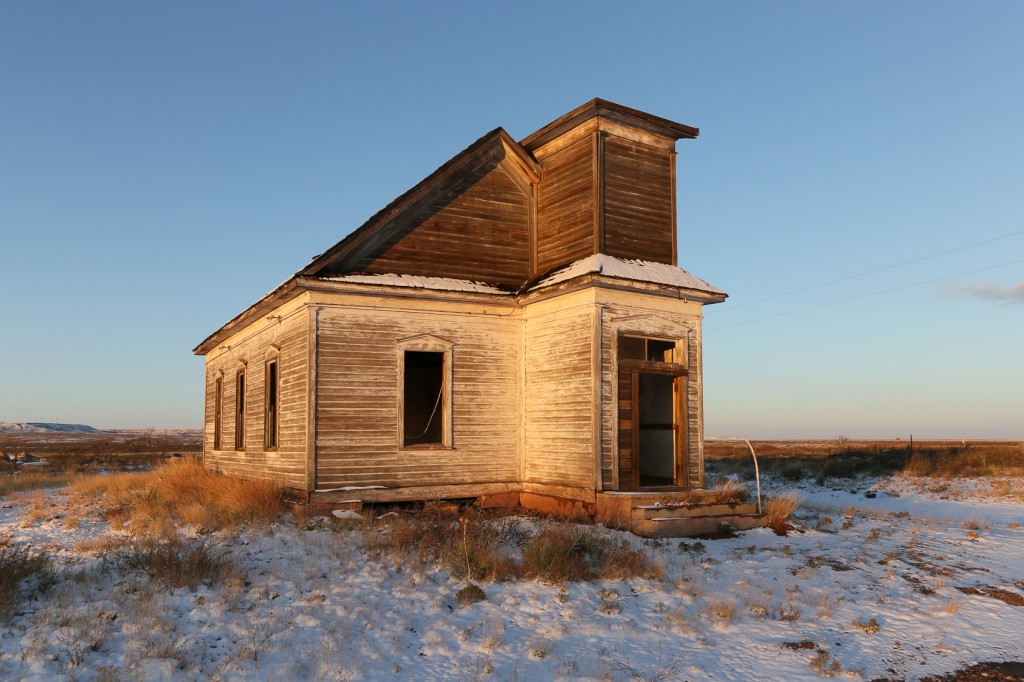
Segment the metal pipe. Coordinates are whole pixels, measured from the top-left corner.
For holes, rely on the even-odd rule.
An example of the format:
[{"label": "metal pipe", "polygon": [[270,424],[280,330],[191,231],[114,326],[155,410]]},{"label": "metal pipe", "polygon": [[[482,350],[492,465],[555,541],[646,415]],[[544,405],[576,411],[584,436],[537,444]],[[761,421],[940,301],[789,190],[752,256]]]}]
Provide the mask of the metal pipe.
[{"label": "metal pipe", "polygon": [[755,451],[751,443],[747,438],[741,437],[705,436],[704,442],[734,443],[743,442],[748,446],[754,462],[757,500],[757,506],[758,514],[762,513],[761,493],[760,488],[759,467]]}]

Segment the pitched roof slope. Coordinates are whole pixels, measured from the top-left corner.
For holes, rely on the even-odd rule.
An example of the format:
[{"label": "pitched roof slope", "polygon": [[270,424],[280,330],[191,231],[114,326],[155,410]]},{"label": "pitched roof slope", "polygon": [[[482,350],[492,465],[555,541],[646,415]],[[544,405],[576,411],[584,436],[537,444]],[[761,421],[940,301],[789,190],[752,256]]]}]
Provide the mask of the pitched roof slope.
[{"label": "pitched roof slope", "polygon": [[299,271],[296,275],[307,276],[330,273],[335,274],[343,273],[346,265],[364,256],[402,227],[404,219],[414,220],[418,212],[456,185],[460,179],[487,164],[499,162],[510,153],[535,181],[540,178],[540,165],[500,126],[481,137],[410,189],[372,216],[362,225]]}]

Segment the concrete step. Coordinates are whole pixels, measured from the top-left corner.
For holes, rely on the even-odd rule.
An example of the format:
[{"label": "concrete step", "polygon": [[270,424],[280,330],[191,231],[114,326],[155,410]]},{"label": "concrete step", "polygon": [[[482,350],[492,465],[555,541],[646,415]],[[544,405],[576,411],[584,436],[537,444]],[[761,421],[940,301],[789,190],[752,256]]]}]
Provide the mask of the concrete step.
[{"label": "concrete step", "polygon": [[663,517],[687,518],[691,517],[757,514],[756,505],[751,503],[688,504],[684,503],[671,504],[642,505],[634,507],[633,512],[634,518],[651,519]]},{"label": "concrete step", "polygon": [[664,517],[634,521],[633,532],[643,537],[656,538],[664,538],[713,536],[722,532],[725,522],[738,532],[766,526],[765,515],[749,514],[728,514],[716,516],[682,517]]}]

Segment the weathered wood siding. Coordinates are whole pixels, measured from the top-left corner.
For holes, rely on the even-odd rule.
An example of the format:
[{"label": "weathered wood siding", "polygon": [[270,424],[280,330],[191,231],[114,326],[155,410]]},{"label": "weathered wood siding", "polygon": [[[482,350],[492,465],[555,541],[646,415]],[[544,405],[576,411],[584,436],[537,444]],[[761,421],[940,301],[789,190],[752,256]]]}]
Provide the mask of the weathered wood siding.
[{"label": "weathered wood siding", "polygon": [[[621,295],[608,299],[601,312],[601,404],[602,426],[601,467],[602,487],[607,490],[629,488],[629,482],[618,480],[618,462],[623,457],[631,464],[633,452],[623,452],[624,442],[619,422],[619,405],[626,397],[622,395],[619,383],[616,344],[618,335],[624,332],[637,335],[665,338],[687,338],[687,354],[688,376],[686,382],[686,451],[688,475],[692,487],[703,487],[703,430],[701,362],[700,353],[701,317],[699,304],[690,304],[664,299],[650,299],[644,302],[639,295],[625,297]],[[664,300],[668,304],[662,308],[656,304]]]},{"label": "weathered wood siding", "polygon": [[548,156],[539,159],[543,169],[543,177],[538,186],[537,215],[537,273],[541,274],[597,252],[595,237],[595,196],[594,137],[590,135]]},{"label": "weathered wood siding", "polygon": [[[484,314],[480,308],[455,311],[325,305],[318,310],[317,423],[317,491],[356,486],[412,487],[502,482],[513,484],[518,480],[518,319],[499,307],[493,314]],[[398,446],[400,340],[426,334],[452,341],[452,449],[403,449]]]},{"label": "weathered wood siding", "polygon": [[[262,319],[229,339],[223,349],[219,349],[206,356],[206,399],[204,441],[204,461],[209,468],[233,475],[273,479],[288,487],[305,490],[306,486],[308,375],[308,313],[304,306],[293,305],[275,312],[281,319]],[[264,451],[265,380],[268,351],[277,353],[279,378],[279,445],[276,450]],[[235,428],[236,372],[245,361],[245,450],[235,450]],[[215,389],[218,372],[223,372],[221,448],[214,450]]]},{"label": "weathered wood siding", "polygon": [[619,258],[637,259],[671,264],[675,262],[674,219],[674,154],[670,151],[614,136],[606,136],[603,143],[604,253]]},{"label": "weathered wood siding", "polygon": [[371,273],[394,273],[444,277],[516,286],[521,284],[530,276],[530,230],[532,199],[509,175],[500,164],[479,171],[464,178],[455,189],[431,203],[420,219],[401,230],[350,270]]},{"label": "weathered wood siding", "polygon": [[524,482],[573,487],[593,488],[595,465],[594,430],[594,366],[593,361],[595,309],[592,301],[560,301],[556,299],[536,305],[537,311],[527,311],[524,330],[525,378],[524,409],[525,425]]}]

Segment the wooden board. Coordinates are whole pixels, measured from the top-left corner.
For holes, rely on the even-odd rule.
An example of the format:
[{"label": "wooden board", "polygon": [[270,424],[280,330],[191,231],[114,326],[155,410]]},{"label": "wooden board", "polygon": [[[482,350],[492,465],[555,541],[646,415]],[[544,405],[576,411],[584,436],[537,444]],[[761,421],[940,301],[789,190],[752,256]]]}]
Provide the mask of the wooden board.
[{"label": "wooden board", "polygon": [[675,260],[674,217],[674,156],[670,151],[607,135],[603,143],[604,231],[604,252],[611,256],[672,264]]},{"label": "wooden board", "polygon": [[417,221],[411,222],[350,269],[356,272],[410,274],[443,277],[517,286],[530,277],[530,231],[533,197],[500,165],[484,168],[462,179],[457,187],[428,206]]},{"label": "wooden board", "polygon": [[538,186],[536,267],[537,275],[595,253],[597,248],[594,239],[594,153],[592,137],[580,140],[542,160],[543,176]]}]

